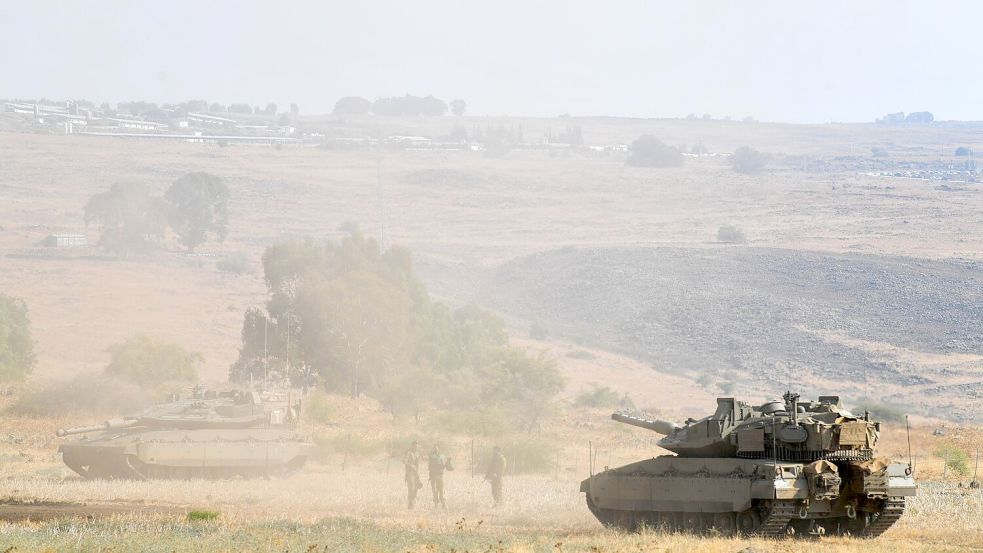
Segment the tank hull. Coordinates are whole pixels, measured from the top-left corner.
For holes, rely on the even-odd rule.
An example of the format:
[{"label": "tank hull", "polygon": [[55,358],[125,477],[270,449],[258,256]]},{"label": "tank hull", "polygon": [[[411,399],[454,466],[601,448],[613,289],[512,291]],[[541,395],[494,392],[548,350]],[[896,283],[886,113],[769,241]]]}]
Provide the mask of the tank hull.
[{"label": "tank hull", "polygon": [[291,431],[275,429],[201,429],[197,430],[127,430],[111,431],[59,446],[59,450],[66,465],[81,476],[92,479],[166,479],[256,477],[285,476],[299,469],[306,461],[315,446]]},{"label": "tank hull", "polygon": [[915,495],[915,484],[903,465],[881,464],[873,467],[852,461],[826,465],[830,479],[818,479],[807,464],[727,458],[703,458],[663,456],[603,471],[581,482],[581,491],[586,493],[588,507],[602,523],[633,531],[644,525],[698,533],[713,529],[725,534],[738,533],[772,536],[795,534],[847,533],[873,537],[888,529],[903,514],[905,497]]}]

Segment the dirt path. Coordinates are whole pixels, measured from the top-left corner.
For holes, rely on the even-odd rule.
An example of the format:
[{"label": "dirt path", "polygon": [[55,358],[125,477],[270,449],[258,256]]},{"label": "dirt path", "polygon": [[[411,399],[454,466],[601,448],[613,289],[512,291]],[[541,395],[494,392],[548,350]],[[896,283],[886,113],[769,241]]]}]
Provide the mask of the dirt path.
[{"label": "dirt path", "polygon": [[11,522],[43,521],[52,519],[83,518],[87,520],[125,514],[174,514],[183,515],[188,509],[172,506],[135,504],[131,503],[90,503],[86,504],[78,503],[54,502],[10,503],[2,502],[0,506],[0,521]]}]

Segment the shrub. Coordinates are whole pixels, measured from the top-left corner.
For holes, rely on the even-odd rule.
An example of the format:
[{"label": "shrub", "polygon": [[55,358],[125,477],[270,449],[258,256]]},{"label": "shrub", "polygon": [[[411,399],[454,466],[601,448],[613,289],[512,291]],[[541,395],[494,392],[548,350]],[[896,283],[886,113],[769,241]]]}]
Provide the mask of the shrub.
[{"label": "shrub", "polygon": [[124,342],[110,347],[111,360],[104,372],[107,376],[114,376],[131,383],[146,387],[157,386],[166,382],[179,381],[197,381],[197,365],[202,360],[200,354],[187,351],[177,344],[159,341],[144,334],[136,334]]},{"label": "shrub", "polygon": [[592,385],[592,389],[580,393],[575,400],[575,404],[582,407],[605,408],[616,406],[619,402],[619,394],[607,386],[602,386]]},{"label": "shrub", "polygon": [[220,271],[237,275],[241,275],[249,272],[250,268],[250,264],[248,256],[243,252],[235,252],[216,262],[216,268]]},{"label": "shrub", "polygon": [[77,414],[92,416],[96,414],[115,415],[135,412],[151,403],[153,398],[134,385],[124,383],[96,374],[82,374],[70,380],[41,383],[32,382],[7,409],[15,415],[40,416],[53,416]]},{"label": "shrub", "polygon": [[213,521],[219,518],[220,513],[216,511],[204,510],[193,510],[187,513],[187,522],[208,522]]},{"label": "shrub", "polygon": [[963,450],[952,444],[942,444],[935,450],[935,455],[943,459],[948,470],[954,472],[959,475],[965,475],[969,472],[970,458],[968,454]]},{"label": "shrub", "polygon": [[741,244],[747,242],[746,237],[740,228],[732,225],[723,225],[718,229],[717,236],[718,242],[732,244]]},{"label": "shrub", "polygon": [[307,397],[302,407],[304,418],[309,422],[321,424],[326,424],[334,421],[337,417],[329,395],[321,390],[313,390]]},{"label": "shrub", "polygon": [[682,164],[683,158],[679,151],[651,135],[644,135],[632,142],[631,152],[626,161],[626,165],[641,167],[674,167]]},{"label": "shrub", "polygon": [[753,149],[746,146],[742,146],[735,151],[731,157],[731,163],[734,170],[741,173],[752,174],[761,171],[770,159],[770,155]]},{"label": "shrub", "polygon": [[26,305],[23,300],[0,293],[0,381],[9,381],[22,380],[34,367],[36,360],[30,328],[30,322]]}]

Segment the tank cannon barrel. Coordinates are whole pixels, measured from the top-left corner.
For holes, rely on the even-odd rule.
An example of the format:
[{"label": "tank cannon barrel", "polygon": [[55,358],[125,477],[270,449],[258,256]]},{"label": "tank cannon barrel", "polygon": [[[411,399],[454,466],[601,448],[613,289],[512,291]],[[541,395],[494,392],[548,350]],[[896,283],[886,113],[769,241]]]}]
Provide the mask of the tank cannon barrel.
[{"label": "tank cannon barrel", "polygon": [[61,437],[92,432],[126,428],[135,426],[139,423],[137,419],[112,419],[96,425],[75,427],[60,429],[56,431],[56,436]]},{"label": "tank cannon barrel", "polygon": [[647,419],[619,412],[612,413],[611,418],[616,421],[654,431],[663,435],[670,435],[680,428],[677,425],[671,422],[659,419]]}]

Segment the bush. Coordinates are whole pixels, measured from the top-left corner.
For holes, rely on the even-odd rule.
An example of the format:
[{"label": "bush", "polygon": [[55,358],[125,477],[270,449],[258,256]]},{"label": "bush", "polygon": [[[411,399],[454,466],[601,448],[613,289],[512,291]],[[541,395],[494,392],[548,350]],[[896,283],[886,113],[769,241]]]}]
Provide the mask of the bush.
[{"label": "bush", "polygon": [[235,252],[216,262],[216,268],[220,271],[238,275],[244,274],[250,272],[250,264],[248,256],[243,252]]},{"label": "bush", "polygon": [[731,163],[734,170],[741,173],[750,174],[756,173],[762,170],[770,159],[770,155],[753,149],[746,146],[737,149],[731,157]]},{"label": "bush", "polygon": [[746,242],[746,237],[740,228],[732,225],[725,225],[718,228],[717,237],[718,242],[732,244],[740,244]]},{"label": "bush", "polygon": [[944,444],[936,448],[935,455],[943,459],[948,470],[954,472],[958,475],[965,475],[969,473],[970,459],[968,454],[963,450],[952,444]]},{"label": "bush", "polygon": [[655,167],[659,168],[681,166],[683,159],[681,153],[676,149],[667,145],[657,138],[651,135],[644,135],[632,142],[631,152],[626,161],[626,165],[641,167]]},{"label": "bush", "polygon": [[191,382],[197,380],[197,365],[202,360],[200,354],[187,351],[177,344],[159,341],[144,334],[136,334],[124,342],[110,347],[111,360],[104,372],[107,376],[114,376],[131,383],[146,387],[158,386],[166,382],[181,381]]},{"label": "bush", "polygon": [[327,424],[333,422],[337,417],[329,395],[321,390],[313,390],[307,397],[302,407],[304,418],[309,422],[321,424]]},{"label": "bush", "polygon": [[957,156],[961,157],[968,156],[972,154],[972,150],[964,146],[961,146],[955,149],[955,156]]},{"label": "bush", "polygon": [[613,407],[618,405],[620,397],[617,392],[606,386],[602,386],[592,385],[592,389],[579,394],[575,400],[575,404],[582,407],[605,408]]},{"label": "bush", "polygon": [[97,374],[77,375],[71,380],[40,383],[32,382],[8,408],[10,414],[45,417],[77,414],[89,417],[96,415],[112,416],[133,413],[146,407],[154,401],[152,397],[134,385],[123,383]]},{"label": "bush", "polygon": [[36,361],[27,308],[23,300],[0,293],[0,381],[14,381],[21,380],[32,371]]},{"label": "bush", "polygon": [[213,521],[219,518],[220,513],[216,511],[204,510],[193,510],[187,513],[187,522],[208,522]]}]

